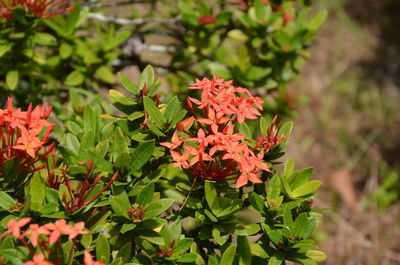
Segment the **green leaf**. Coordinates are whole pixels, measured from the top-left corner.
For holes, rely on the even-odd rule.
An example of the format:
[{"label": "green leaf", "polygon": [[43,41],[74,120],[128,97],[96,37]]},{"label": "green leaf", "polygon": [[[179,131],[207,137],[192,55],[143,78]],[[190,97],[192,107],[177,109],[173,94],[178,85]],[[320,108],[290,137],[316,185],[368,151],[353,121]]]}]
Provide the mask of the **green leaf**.
[{"label": "green leaf", "polygon": [[251,254],[255,256],[260,257],[264,259],[268,258],[269,256],[268,254],[260,244],[256,243],[251,243],[250,246],[251,250]]},{"label": "green leaf", "polygon": [[47,46],[53,46],[57,45],[57,39],[52,35],[48,33],[44,32],[37,32],[35,35],[35,42],[40,45]]},{"label": "green leaf", "polygon": [[164,111],[164,117],[170,122],[175,118],[178,113],[180,109],[180,103],[178,98],[175,94],[175,96],[171,98],[166,107]]},{"label": "green leaf", "polygon": [[115,84],[115,77],[110,68],[111,67],[103,66],[105,65],[101,66],[95,71],[94,76],[100,80],[106,83],[111,84]]},{"label": "green leaf", "polygon": [[226,243],[227,239],[225,236],[221,236],[220,231],[218,227],[214,227],[212,230],[212,235],[216,242],[220,245],[222,245]]},{"label": "green leaf", "polygon": [[113,150],[112,154],[115,160],[116,160],[121,153],[129,153],[129,147],[126,139],[123,133],[120,128],[116,128],[113,138]]},{"label": "green leaf", "polygon": [[64,84],[68,86],[77,87],[81,85],[84,81],[85,80],[85,76],[80,72],[78,70],[74,70],[76,71],[71,72],[66,78],[64,82]]},{"label": "green leaf", "polygon": [[308,218],[307,213],[301,213],[296,219],[293,226],[292,233],[293,237],[296,238],[302,238],[308,227]]},{"label": "green leaf", "polygon": [[247,71],[245,76],[246,78],[247,79],[253,81],[262,79],[269,75],[272,71],[272,69],[270,68],[264,68],[255,66],[251,66],[248,71]]},{"label": "green leaf", "polygon": [[109,91],[109,98],[113,105],[114,105],[118,108],[119,106],[117,105],[118,103],[123,105],[126,106],[132,106],[137,105],[137,101],[135,99],[127,97],[117,90],[111,89]]},{"label": "green leaf", "polygon": [[251,264],[252,257],[251,252],[250,244],[249,240],[247,236],[238,236],[237,240],[238,252],[239,261],[239,265],[246,265]]},{"label": "green leaf", "polygon": [[221,260],[219,264],[222,265],[232,265],[236,254],[236,246],[232,245],[230,245],[224,252],[222,256]]},{"label": "green leaf", "polygon": [[79,20],[80,12],[81,11],[80,6],[79,4],[75,4],[74,7],[74,9],[68,13],[67,21],[66,22],[66,27],[64,27],[64,29],[66,33],[66,35],[70,35],[74,33],[75,32],[75,28]]},{"label": "green leaf", "polygon": [[126,192],[124,190],[123,192],[115,196],[110,196],[109,199],[110,204],[114,212],[118,215],[126,217],[129,219],[130,219],[128,215],[128,210],[132,209],[131,204],[129,198]]},{"label": "green leaf", "polygon": [[97,135],[98,127],[98,117],[94,112],[90,105],[86,105],[84,110],[83,117],[83,127],[84,131],[91,130],[89,129],[93,130],[93,132],[95,136]]},{"label": "green leaf", "polygon": [[291,208],[290,210],[289,207],[285,207],[283,216],[284,224],[284,225],[288,227],[291,232],[294,224],[293,219],[291,212]]},{"label": "green leaf", "polygon": [[288,159],[286,163],[285,162],[284,172],[283,174],[286,179],[289,179],[290,177],[294,172],[295,164],[293,159]]},{"label": "green leaf", "polygon": [[307,250],[306,256],[312,259],[313,261],[318,262],[323,262],[327,257],[325,253],[321,251],[313,250],[309,250],[308,252]]},{"label": "green leaf", "polygon": [[321,181],[317,180],[313,180],[311,181],[306,183],[294,189],[291,195],[292,197],[296,198],[301,197],[312,194],[313,193],[319,188],[322,183]]},{"label": "green leaf", "polygon": [[284,261],[285,256],[280,252],[277,252],[269,259],[268,264],[269,265],[281,265]]},{"label": "green leaf", "polygon": [[0,57],[1,57],[5,54],[12,48],[12,44],[8,43],[6,44],[1,44],[0,47]]},{"label": "green leaf", "polygon": [[279,133],[280,136],[285,135],[289,136],[290,135],[293,128],[293,122],[290,121],[285,123],[284,124],[281,128],[280,132]]},{"label": "green leaf", "polygon": [[292,189],[295,189],[300,186],[304,184],[309,180],[312,175],[313,171],[313,168],[306,168],[300,171],[297,171],[293,174],[292,174],[288,180],[291,185]]},{"label": "green leaf", "polygon": [[80,143],[79,154],[79,160],[83,161],[89,159],[89,157],[87,157],[88,153],[89,150],[94,148],[95,141],[95,137],[94,133],[92,129],[88,129],[90,130],[85,131],[84,135],[83,135]]},{"label": "green leaf", "polygon": [[80,243],[84,248],[88,249],[90,246],[92,242],[92,234],[83,234],[81,238]]},{"label": "green leaf", "polygon": [[100,233],[96,240],[96,258],[98,262],[102,262],[108,264],[110,259],[110,247],[109,243],[107,239],[104,235]]},{"label": "green leaf", "polygon": [[276,174],[269,180],[268,184],[267,193],[267,200],[276,200],[279,198],[281,191],[281,182],[278,174]]},{"label": "green leaf", "polygon": [[[250,202],[251,206],[261,213],[265,213],[264,206],[264,199],[259,195],[254,192],[251,192],[247,195],[249,196],[248,198]],[[268,193],[267,194],[268,196]]]},{"label": "green leaf", "polygon": [[140,93],[140,89],[129,80],[126,76],[121,73],[118,73],[122,86],[132,93],[134,94],[138,94]]},{"label": "green leaf", "polygon": [[165,137],[167,136],[156,127],[156,126],[151,120],[147,120],[146,123],[150,130],[151,131],[156,135],[158,136]]},{"label": "green leaf", "polygon": [[160,111],[152,100],[147,96],[145,96],[143,100],[144,105],[145,109],[148,113],[150,117],[154,122],[157,126],[159,128],[163,128],[163,127],[166,122],[166,120],[162,113]]},{"label": "green leaf", "polygon": [[155,185],[154,183],[150,183],[142,189],[137,198],[135,202],[139,204],[140,205],[144,206],[148,204],[152,201],[153,197],[154,189],[155,189]]},{"label": "green leaf", "polygon": [[[153,84],[154,80],[154,70],[152,66],[151,65],[147,65],[141,74],[139,81],[139,88],[142,89],[146,83],[147,86],[147,90]],[[147,91],[150,93],[147,93],[151,96],[154,94],[149,92],[151,91]]]},{"label": "green leaf", "polygon": [[83,132],[82,128],[76,123],[77,122],[71,121],[70,120],[65,122],[65,127],[73,134],[77,136]]},{"label": "green leaf", "polygon": [[67,133],[65,139],[66,143],[66,147],[70,150],[77,156],[79,155],[80,144],[79,141],[76,136],[73,135],[69,133]]},{"label": "green leaf", "polygon": [[4,209],[5,210],[9,210],[12,205],[16,204],[16,201],[9,195],[3,191],[0,191],[0,208]]},{"label": "green leaf", "polygon": [[196,261],[199,256],[198,254],[194,253],[187,253],[181,256],[181,257],[177,259],[177,262],[186,263],[192,263]]},{"label": "green leaf", "polygon": [[120,247],[117,255],[117,259],[119,256],[123,261],[124,262],[120,264],[124,264],[126,263],[130,260],[132,252],[132,244],[131,242],[127,242],[121,248]]},{"label": "green leaf", "polygon": [[67,43],[63,42],[60,46],[59,51],[59,53],[62,59],[66,59],[70,57],[72,55],[73,51],[73,47]]},{"label": "green leaf", "polygon": [[42,209],[43,201],[45,197],[46,192],[45,191],[45,185],[43,180],[41,176],[37,173],[35,173],[30,182],[30,192],[31,200],[30,209],[33,211],[39,211]]},{"label": "green leaf", "polygon": [[147,207],[146,212],[144,219],[144,220],[147,219],[158,216],[159,215],[169,209],[172,204],[174,201],[171,199],[163,199],[153,202]]},{"label": "green leaf", "polygon": [[148,141],[140,143],[134,150],[131,155],[132,161],[131,171],[136,171],[142,168],[147,162],[151,157],[154,151],[155,147],[155,142],[153,139],[152,141]]},{"label": "green leaf", "polygon": [[318,13],[318,14],[313,17],[308,26],[308,29],[311,31],[315,31],[323,24],[327,17],[327,11],[325,10]]},{"label": "green leaf", "polygon": [[191,238],[185,238],[180,240],[175,244],[173,252],[174,255],[176,255],[180,254],[188,250],[191,246],[194,240]]},{"label": "green leaf", "polygon": [[206,181],[204,187],[206,200],[212,212],[216,215],[221,211],[221,207],[219,202],[219,198],[217,197],[217,193],[215,188],[212,182],[208,181]]},{"label": "green leaf", "polygon": [[6,76],[6,83],[7,85],[10,90],[14,90],[17,86],[19,81],[19,74],[18,70],[11,70],[10,72],[9,70]]}]

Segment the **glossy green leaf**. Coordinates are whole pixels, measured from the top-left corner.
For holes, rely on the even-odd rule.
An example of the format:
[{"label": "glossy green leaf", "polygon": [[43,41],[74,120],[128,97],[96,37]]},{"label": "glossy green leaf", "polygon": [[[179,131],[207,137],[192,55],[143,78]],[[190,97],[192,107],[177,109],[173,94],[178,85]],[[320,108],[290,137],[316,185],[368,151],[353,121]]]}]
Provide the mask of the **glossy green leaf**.
[{"label": "glossy green leaf", "polygon": [[102,65],[104,66],[101,66],[95,71],[94,76],[100,80],[106,83],[110,84],[114,84],[115,82],[115,77],[110,68],[111,67],[106,66]]},{"label": "glossy green leaf", "polygon": [[1,57],[5,54],[10,50],[11,50],[12,46],[12,45],[8,43],[6,44],[1,44],[0,47],[0,57]]},{"label": "glossy green leaf", "polygon": [[273,257],[272,255],[268,262],[268,265],[280,265],[284,262],[285,258],[284,260],[284,255],[280,252],[276,252],[277,253],[274,253]]},{"label": "glossy green leaf", "polygon": [[109,199],[110,204],[114,212],[119,215],[122,216],[129,218],[128,214],[128,210],[132,209],[131,204],[129,198],[126,192],[124,190],[123,192],[117,195],[110,196]]},{"label": "glossy green leaf", "polygon": [[315,31],[324,23],[326,19],[328,14],[326,10],[319,12],[318,14],[313,17],[308,26],[308,29],[311,31]]},{"label": "glossy green leaf", "polygon": [[298,216],[297,217],[294,223],[292,231],[292,234],[294,238],[302,238],[308,227],[308,218],[307,213],[303,213]]},{"label": "glossy green leaf", "polygon": [[291,195],[292,197],[296,198],[312,194],[313,193],[318,190],[318,189],[322,183],[321,181],[317,180],[313,180],[311,181],[306,183],[294,189]]},{"label": "glossy green leaf", "polygon": [[77,137],[69,133],[67,133],[65,139],[66,143],[65,143],[69,150],[70,150],[77,156],[79,155],[80,143]]},{"label": "glossy green leaf", "polygon": [[6,76],[6,83],[8,87],[10,90],[14,90],[17,86],[19,81],[19,71],[17,70],[11,70],[10,72],[9,70]]},{"label": "glossy green leaf", "polygon": [[236,254],[236,246],[232,245],[230,245],[224,252],[222,255],[222,256],[221,260],[219,264],[222,265],[232,265]]},{"label": "glossy green leaf", "polygon": [[250,244],[249,240],[247,236],[238,236],[237,239],[237,244],[239,261],[239,265],[246,265],[251,264],[252,257],[251,252]]},{"label": "glossy green leaf", "polygon": [[147,162],[151,157],[154,151],[155,146],[155,142],[153,139],[152,141],[148,141],[140,143],[134,150],[131,155],[132,161],[131,171],[136,171],[142,168]]},{"label": "glossy green leaf", "polygon": [[188,250],[191,246],[194,240],[191,238],[185,238],[180,240],[175,244],[173,254],[180,254]]},{"label": "glossy green leaf", "polygon": [[198,254],[194,253],[185,253],[187,254],[183,254],[179,259],[178,257],[177,262],[184,263],[189,263],[193,264],[193,262],[197,260],[198,256]]},{"label": "glossy green leaf", "polygon": [[152,201],[153,197],[154,190],[155,188],[155,184],[153,183],[149,183],[151,184],[146,185],[139,194],[135,202],[139,204],[144,206],[148,204]]},{"label": "glossy green leaf", "polygon": [[60,45],[59,52],[59,53],[62,59],[66,59],[70,57],[72,55],[73,51],[73,47],[69,44],[65,42],[64,42]]},{"label": "glossy green leaf", "polygon": [[158,128],[163,128],[163,127],[166,122],[166,120],[162,113],[160,111],[152,100],[147,96],[145,96],[143,100],[144,105],[145,109],[148,113],[152,121],[156,124]]},{"label": "glossy green leaf", "polygon": [[77,87],[81,85],[84,82],[85,78],[85,77],[80,71],[76,70],[72,72],[65,78],[64,84],[68,86]]},{"label": "glossy green leaf", "polygon": [[121,73],[118,73],[122,86],[132,93],[134,94],[138,94],[140,93],[140,89],[129,80],[126,76]]},{"label": "glossy green leaf", "polygon": [[313,261],[318,262],[323,262],[327,257],[325,253],[321,251],[313,250],[309,250],[308,252],[307,250],[306,256],[312,259]]},{"label": "glossy green leaf", "polygon": [[34,174],[30,182],[30,187],[29,185],[30,191],[31,200],[30,209],[33,211],[39,211],[42,209],[43,203],[45,196],[45,185],[43,180],[41,176],[37,173],[35,174]]},{"label": "glossy green leaf", "polygon": [[0,191],[0,208],[5,210],[9,210],[12,205],[16,204],[16,201],[9,195],[5,192],[4,191]]},{"label": "glossy green leaf", "polygon": [[[151,65],[147,65],[141,74],[140,78],[139,79],[139,89],[143,89],[143,88],[146,83],[147,89],[153,84],[155,75],[153,67]],[[154,94],[149,91],[148,95],[152,96]],[[154,92],[153,90],[152,92]]]},{"label": "glossy green leaf", "polygon": [[205,196],[207,203],[214,214],[218,214],[220,212],[221,208],[217,194],[216,190],[213,183],[209,181],[205,181],[204,190],[205,188]]},{"label": "glossy green leaf", "polygon": [[110,260],[110,247],[109,243],[107,239],[104,235],[100,233],[97,238],[96,241],[96,258],[98,262],[102,262],[108,264]]},{"label": "glossy green leaf", "polygon": [[171,98],[166,107],[164,111],[164,117],[168,120],[166,121],[170,122],[175,118],[178,113],[180,109],[180,103],[178,98],[175,94],[175,96]]},{"label": "glossy green leaf", "polygon": [[158,216],[159,215],[169,209],[173,202],[173,200],[171,199],[163,199],[153,202],[147,207],[146,212],[144,219],[144,220],[147,219]]}]

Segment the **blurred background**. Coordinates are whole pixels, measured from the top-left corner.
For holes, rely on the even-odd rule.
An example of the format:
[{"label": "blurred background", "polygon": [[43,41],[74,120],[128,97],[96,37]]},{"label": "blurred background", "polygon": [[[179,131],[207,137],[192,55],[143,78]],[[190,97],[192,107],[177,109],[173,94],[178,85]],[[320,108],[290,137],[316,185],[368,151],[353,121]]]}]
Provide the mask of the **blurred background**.
[{"label": "blurred background", "polygon": [[317,4],[318,8],[328,10],[328,19],[320,30],[310,50],[311,58],[303,67],[300,76],[289,86],[293,92],[307,95],[308,102],[298,107],[298,113],[294,119],[295,125],[289,146],[288,157],[294,157],[299,167],[311,166],[315,167],[315,176],[324,181],[323,189],[319,192],[316,204],[320,208],[330,207],[324,214],[319,231],[315,236],[321,243],[321,249],[327,253],[328,257],[324,264],[400,264],[400,138],[400,1],[396,0],[364,1],[360,0],[344,0],[340,1],[321,1]]}]

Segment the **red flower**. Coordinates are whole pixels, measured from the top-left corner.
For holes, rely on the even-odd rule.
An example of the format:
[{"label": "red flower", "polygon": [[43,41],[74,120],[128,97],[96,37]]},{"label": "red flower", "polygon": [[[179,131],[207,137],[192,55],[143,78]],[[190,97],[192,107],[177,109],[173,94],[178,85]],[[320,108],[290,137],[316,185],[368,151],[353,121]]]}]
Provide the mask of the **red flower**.
[{"label": "red flower", "polygon": [[[194,98],[187,98],[188,107],[193,116],[177,125],[177,130],[189,136],[188,138],[178,136],[175,131],[171,143],[160,144],[170,149],[174,162],[172,167],[181,167],[188,171],[192,176],[221,181],[237,179],[236,187],[240,188],[248,182],[258,183],[262,182],[257,174],[262,171],[270,171],[269,167],[262,161],[264,152],[261,148],[257,155],[253,152],[260,149],[261,145],[251,150],[244,139],[246,135],[233,132],[235,123],[242,123],[247,119],[257,119],[261,114],[263,100],[253,96],[247,89],[233,86],[231,81],[226,81],[215,76],[212,80],[207,79],[197,80],[189,89],[201,90],[201,100]],[[194,109],[194,104],[198,109],[197,113]],[[197,124],[191,127],[194,120]]]},{"label": "red flower", "polygon": [[206,15],[201,16],[198,20],[198,23],[201,25],[213,24],[217,22],[217,20],[215,16],[210,14]]},{"label": "red flower", "polygon": [[29,12],[33,14],[37,18],[43,17],[46,18],[59,14],[71,11],[74,7],[69,7],[56,10],[59,6],[69,2],[69,0],[12,0],[7,3],[3,0],[0,0],[0,6],[3,6],[0,10],[0,17],[7,21],[11,21],[13,17],[12,18],[12,13],[13,9],[18,7],[24,8]]},{"label": "red flower", "polygon": [[292,19],[292,14],[289,12],[285,12],[282,14],[283,22],[283,26],[286,26],[288,22]]},{"label": "red flower", "polygon": [[36,153],[38,149],[39,149],[43,146],[44,142],[40,141],[40,139],[36,137],[36,135],[29,131],[24,127],[21,127],[21,135],[18,139],[16,143],[17,144],[11,147],[14,149],[22,150],[24,151],[33,158],[35,158]]}]

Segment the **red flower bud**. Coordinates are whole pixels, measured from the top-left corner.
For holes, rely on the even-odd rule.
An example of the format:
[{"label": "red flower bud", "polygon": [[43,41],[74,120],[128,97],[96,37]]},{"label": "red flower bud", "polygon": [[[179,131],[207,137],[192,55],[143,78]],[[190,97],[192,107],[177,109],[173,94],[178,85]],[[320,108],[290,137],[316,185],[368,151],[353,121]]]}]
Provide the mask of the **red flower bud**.
[{"label": "red flower bud", "polygon": [[289,12],[285,12],[282,14],[283,22],[284,20],[283,25],[283,26],[287,25],[287,24],[292,18],[292,14]]},{"label": "red flower bud", "polygon": [[213,24],[217,22],[217,20],[215,16],[210,14],[202,16],[198,19],[198,23],[201,25]]}]

